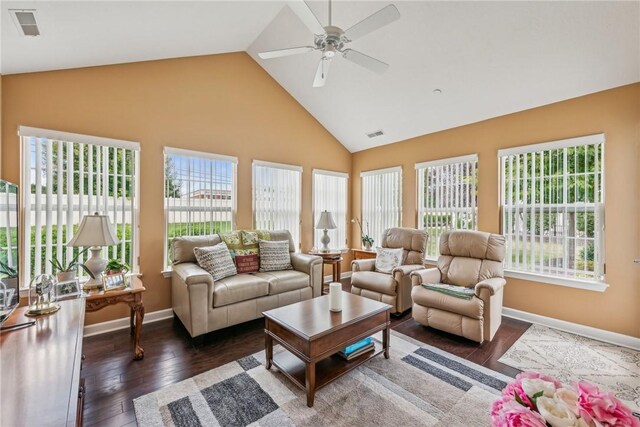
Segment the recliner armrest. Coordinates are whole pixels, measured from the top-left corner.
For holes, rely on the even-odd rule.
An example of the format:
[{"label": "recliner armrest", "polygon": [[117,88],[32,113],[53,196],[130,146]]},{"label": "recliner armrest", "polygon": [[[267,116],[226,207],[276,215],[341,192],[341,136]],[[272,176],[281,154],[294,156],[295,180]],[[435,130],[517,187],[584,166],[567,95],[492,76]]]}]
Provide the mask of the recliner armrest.
[{"label": "recliner armrest", "polygon": [[441,283],[441,274],[438,268],[430,268],[428,269],[420,269],[412,272],[411,275],[412,282],[412,286],[418,286],[423,284],[432,283]]},{"label": "recliner armrest", "polygon": [[410,275],[413,272],[419,270],[424,269],[424,266],[420,264],[410,264],[408,265],[402,265],[397,267],[392,270],[392,275],[396,276],[396,274],[400,274],[402,276]]},{"label": "recliner armrest", "polygon": [[352,270],[352,272],[365,271],[375,271],[375,259],[364,259],[360,260],[353,260],[351,264]]},{"label": "recliner armrest", "polygon": [[290,256],[292,265],[294,270],[302,272],[311,275],[313,265],[322,264],[322,257],[319,256],[300,253],[291,253]]},{"label": "recliner armrest", "polygon": [[475,295],[480,298],[480,294],[483,289],[487,289],[489,291],[489,295],[492,296],[501,289],[505,286],[506,282],[505,278],[497,277],[486,279],[476,284],[474,288]]},{"label": "recliner armrest", "polygon": [[181,280],[188,286],[193,284],[202,283],[209,285],[213,285],[214,281],[212,275],[195,263],[186,262],[186,263],[175,264],[172,268],[173,274],[178,275]]}]

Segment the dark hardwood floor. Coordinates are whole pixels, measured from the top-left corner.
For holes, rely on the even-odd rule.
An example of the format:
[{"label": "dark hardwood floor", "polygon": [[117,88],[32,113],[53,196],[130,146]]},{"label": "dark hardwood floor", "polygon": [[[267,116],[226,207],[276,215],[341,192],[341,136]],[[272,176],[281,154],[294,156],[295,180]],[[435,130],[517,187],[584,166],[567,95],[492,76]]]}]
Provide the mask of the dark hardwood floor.
[{"label": "dark hardwood floor", "polygon": [[[87,391],[84,409],[84,426],[120,426],[136,424],[132,400],[138,397],[264,349],[264,320],[260,319],[213,332],[198,340],[192,340],[178,319],[160,321],[144,325],[142,339],[145,356],[143,360],[137,361],[132,360],[132,340],[127,329],[86,338],[84,342],[85,361],[83,371]],[[504,353],[526,330],[531,324],[505,318],[493,341],[479,345],[463,338],[422,326],[413,320],[410,313],[405,313],[402,317],[392,317],[392,329],[418,340],[499,372],[514,376],[518,371],[497,361]],[[347,291],[350,287],[348,279],[343,282],[343,288]]]}]

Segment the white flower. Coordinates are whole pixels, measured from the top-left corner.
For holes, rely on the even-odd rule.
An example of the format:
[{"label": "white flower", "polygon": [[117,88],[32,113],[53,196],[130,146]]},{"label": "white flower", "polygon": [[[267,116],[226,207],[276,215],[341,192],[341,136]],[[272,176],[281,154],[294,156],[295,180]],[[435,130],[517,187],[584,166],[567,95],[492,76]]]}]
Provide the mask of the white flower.
[{"label": "white flower", "polygon": [[539,412],[551,427],[588,427],[588,424],[582,419],[577,417],[575,413],[570,409],[564,401],[559,401],[552,398],[542,396],[537,399],[536,404]]},{"label": "white flower", "polygon": [[556,389],[554,384],[537,378],[533,379],[525,378],[521,382],[522,387],[527,396],[532,397],[537,393],[542,391],[544,397],[553,397]]},{"label": "white flower", "polygon": [[556,401],[564,403],[570,411],[571,410],[574,414],[578,414],[577,409],[578,395],[574,390],[566,388],[558,388],[553,396]]}]

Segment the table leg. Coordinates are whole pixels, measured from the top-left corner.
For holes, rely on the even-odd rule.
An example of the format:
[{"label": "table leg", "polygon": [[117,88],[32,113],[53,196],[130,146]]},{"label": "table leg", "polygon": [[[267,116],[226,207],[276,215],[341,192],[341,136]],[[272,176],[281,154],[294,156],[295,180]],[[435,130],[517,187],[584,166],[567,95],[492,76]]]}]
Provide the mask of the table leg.
[{"label": "table leg", "polygon": [[306,381],[307,407],[313,407],[315,395],[315,381],[316,367],[315,362],[310,362],[306,364],[306,373],[305,377]]},{"label": "table leg", "polygon": [[144,351],[140,344],[140,339],[143,321],[144,316],[145,312],[143,303],[141,301],[134,303],[132,309],[135,313],[135,321],[134,350],[134,360],[141,360],[144,356]]},{"label": "table leg", "polygon": [[271,336],[267,333],[265,331],[265,356],[266,362],[265,366],[268,371],[271,367],[272,365],[273,355],[273,340]]},{"label": "table leg", "polygon": [[134,317],[135,313],[132,307],[130,309],[130,335],[134,336]]},{"label": "table leg", "polygon": [[341,280],[341,262],[339,261],[335,264],[336,268],[336,275],[335,280],[336,282],[340,282]]},{"label": "table leg", "polygon": [[384,357],[389,360],[389,353],[390,333],[390,325],[388,322],[386,327],[383,331],[383,341]]}]

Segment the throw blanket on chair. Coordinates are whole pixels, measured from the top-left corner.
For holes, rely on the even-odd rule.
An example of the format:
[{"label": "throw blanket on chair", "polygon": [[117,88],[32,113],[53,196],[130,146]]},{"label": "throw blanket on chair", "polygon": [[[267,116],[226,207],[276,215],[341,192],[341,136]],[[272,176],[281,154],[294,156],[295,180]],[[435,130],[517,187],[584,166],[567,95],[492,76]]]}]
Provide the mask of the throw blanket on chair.
[{"label": "throw blanket on chair", "polygon": [[422,286],[426,289],[438,292],[458,298],[469,300],[473,298],[475,294],[474,288],[469,288],[451,285],[445,284],[423,284]]}]

